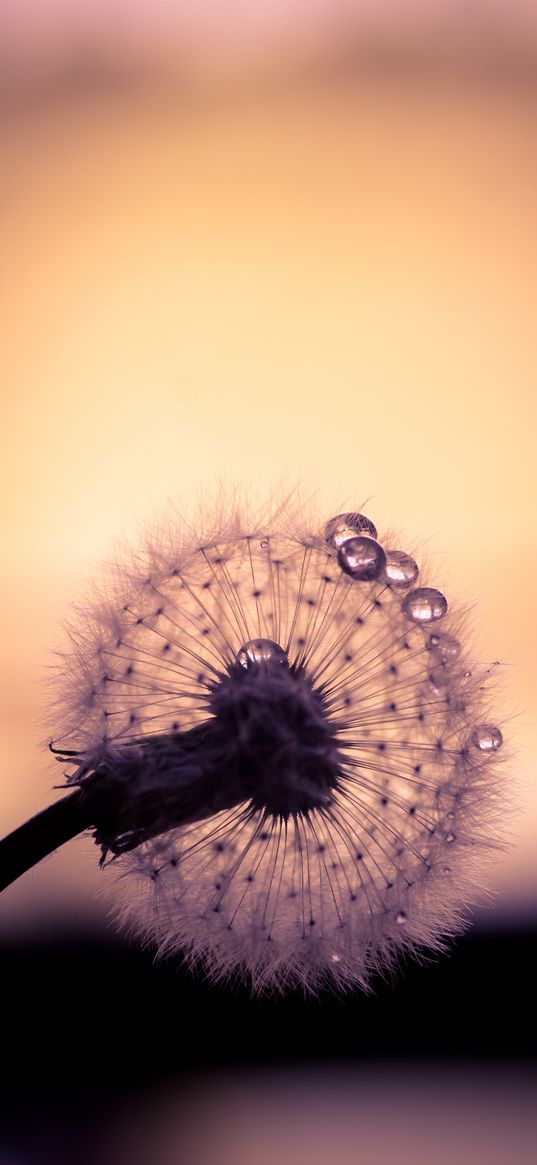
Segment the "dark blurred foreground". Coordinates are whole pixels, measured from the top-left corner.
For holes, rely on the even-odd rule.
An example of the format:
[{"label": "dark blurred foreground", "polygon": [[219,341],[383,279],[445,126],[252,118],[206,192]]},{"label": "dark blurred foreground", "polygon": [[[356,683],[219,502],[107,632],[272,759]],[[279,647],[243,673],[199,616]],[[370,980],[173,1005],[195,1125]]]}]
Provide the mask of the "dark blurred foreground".
[{"label": "dark blurred foreground", "polygon": [[[251,1000],[243,989],[214,988],[171,962],[154,964],[151,954],[112,936],[107,942],[64,934],[2,944],[3,1017],[0,1162],[4,1165],[47,1165],[76,1159],[78,1165],[119,1160],[165,1165],[185,1160],[191,1165],[240,1165],[327,1160],[319,1147],[330,1133],[334,1161],[384,1161],[390,1154],[389,1137],[396,1134],[398,1162],[443,1162],[451,1139],[452,1159],[463,1159],[455,1149],[461,1135],[474,1160],[525,1162],[531,1160],[536,1133],[534,1024],[535,933],[522,931],[489,933],[475,929],[455,943],[451,953],[425,966],[409,963],[395,983],[377,982],[374,995],[305,1000],[300,996]],[[436,1129],[449,1120],[435,1149]],[[361,1131],[359,1145],[352,1132],[357,1121]]]}]

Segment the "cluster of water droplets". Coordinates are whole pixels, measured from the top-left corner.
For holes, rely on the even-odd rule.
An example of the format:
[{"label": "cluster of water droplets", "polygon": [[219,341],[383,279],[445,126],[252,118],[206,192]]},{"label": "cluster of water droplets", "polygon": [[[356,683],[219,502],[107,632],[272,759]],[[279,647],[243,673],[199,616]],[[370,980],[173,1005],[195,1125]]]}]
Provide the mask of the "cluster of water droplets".
[{"label": "cluster of water droplets", "polygon": [[[325,526],[325,538],[327,543],[337,548],[339,565],[350,577],[360,581],[385,578],[389,587],[407,590],[400,609],[406,618],[417,624],[425,626],[444,618],[448,610],[448,602],[440,590],[430,587],[413,587],[419,576],[419,566],[409,554],[400,550],[384,550],[379,543],[376,528],[369,518],[359,513],[344,513],[332,518]],[[429,672],[429,678],[433,691],[440,696],[446,694],[455,678],[452,669],[461,656],[461,644],[455,636],[446,632],[436,632],[429,635],[427,645],[435,661]],[[497,726],[488,723],[474,725],[467,744],[485,754],[492,754],[500,748],[503,742],[503,735]],[[466,671],[463,678],[471,678],[471,672]]]}]

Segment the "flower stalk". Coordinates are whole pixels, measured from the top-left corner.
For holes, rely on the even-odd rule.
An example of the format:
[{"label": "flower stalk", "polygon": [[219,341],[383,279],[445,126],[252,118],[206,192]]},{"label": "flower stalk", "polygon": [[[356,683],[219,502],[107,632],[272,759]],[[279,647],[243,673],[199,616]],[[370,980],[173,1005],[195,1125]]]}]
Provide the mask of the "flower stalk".
[{"label": "flower stalk", "polygon": [[58,848],[92,825],[87,804],[80,791],[76,790],[38,813],[21,825],[0,841],[0,891],[2,891],[27,871]]}]

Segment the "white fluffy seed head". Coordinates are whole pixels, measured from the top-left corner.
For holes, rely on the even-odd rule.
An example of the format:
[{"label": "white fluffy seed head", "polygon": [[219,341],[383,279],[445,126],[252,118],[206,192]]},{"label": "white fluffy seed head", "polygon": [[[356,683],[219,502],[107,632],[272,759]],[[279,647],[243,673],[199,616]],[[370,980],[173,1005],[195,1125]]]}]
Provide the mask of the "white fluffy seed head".
[{"label": "white fluffy seed head", "polygon": [[[431,622],[408,618],[410,591],[436,585],[421,574],[391,583],[384,567],[377,579],[355,579],[340,568],[338,546],[326,537],[325,522],[288,500],[269,514],[222,504],[213,518],[188,523],[173,513],[134,555],[124,558],[106,577],[104,591],[78,612],[60,668],[56,745],[77,751],[77,769],[112,764],[153,737],[187,733],[215,714],[209,699],[225,676],[233,694],[234,666],[248,644],[262,639],[280,646],[292,668],[307,678],[308,690],[322,693],[322,714],[337,748],[339,775],[331,794],[303,811],[269,811],[263,808],[264,764],[242,754],[243,724],[220,741],[222,783],[240,761],[259,795],[161,832],[106,864],[124,922],[164,952],[180,952],[215,979],[238,976],[258,991],[300,985],[311,991],[324,985],[368,987],[373,972],[390,969],[400,953],[439,947],[463,925],[469,906],[479,900],[498,841],[501,810],[498,749],[479,749],[475,726],[495,727],[489,694],[493,669],[476,669],[465,652],[465,615],[452,608]],[[287,767],[295,749],[294,775],[314,771],[321,739],[293,738],[295,715],[282,712],[270,729]],[[385,553],[408,551],[406,543],[377,535]]]}]

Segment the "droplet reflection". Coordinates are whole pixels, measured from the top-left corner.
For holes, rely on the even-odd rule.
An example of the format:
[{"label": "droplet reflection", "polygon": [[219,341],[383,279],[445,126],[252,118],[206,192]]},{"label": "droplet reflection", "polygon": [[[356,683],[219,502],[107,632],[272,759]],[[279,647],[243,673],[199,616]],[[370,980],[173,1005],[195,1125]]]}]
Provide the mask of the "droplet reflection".
[{"label": "droplet reflection", "polygon": [[378,578],[384,572],[386,561],[386,556],[381,546],[371,538],[363,536],[347,539],[340,547],[338,553],[338,561],[342,570],[352,578],[359,581],[371,581]]},{"label": "droplet reflection", "polygon": [[272,640],[260,638],[247,641],[240,649],[235,660],[241,666],[246,669],[256,666],[263,665],[269,670],[273,667],[279,667],[287,662],[287,656],[283,648]]},{"label": "droplet reflection", "polygon": [[490,724],[482,724],[475,726],[470,736],[470,740],[473,746],[483,753],[492,753],[498,750],[503,743],[503,736],[500,730],[497,726]]},{"label": "droplet reflection", "polygon": [[374,539],[377,539],[377,531],[372,521],[362,514],[356,512],[336,515],[325,525],[324,534],[325,540],[333,549],[339,549],[343,542],[360,534],[364,534]]},{"label": "droplet reflection", "polygon": [[428,643],[429,647],[441,660],[447,666],[455,662],[458,658],[460,654],[461,648],[460,642],[453,636],[446,633],[434,633],[430,635]]},{"label": "droplet reflection", "polygon": [[403,613],[407,618],[416,623],[428,623],[440,619],[446,614],[448,606],[445,596],[435,588],[426,588],[414,589],[408,593],[403,601],[402,608]]},{"label": "droplet reflection", "polygon": [[404,587],[412,585],[417,579],[419,571],[418,567],[414,559],[409,555],[401,551],[394,550],[386,552],[386,576],[393,587]]}]

